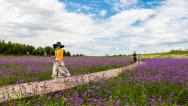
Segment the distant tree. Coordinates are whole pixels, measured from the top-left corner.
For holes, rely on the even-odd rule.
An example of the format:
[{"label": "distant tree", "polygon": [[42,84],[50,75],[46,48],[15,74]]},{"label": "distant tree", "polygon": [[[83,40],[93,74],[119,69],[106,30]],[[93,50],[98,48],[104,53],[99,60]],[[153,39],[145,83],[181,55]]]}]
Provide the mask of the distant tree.
[{"label": "distant tree", "polygon": [[5,43],[4,45],[4,40],[0,40],[0,53],[1,55],[4,51],[4,49]]},{"label": "distant tree", "polygon": [[42,55],[40,56],[44,55],[45,51],[42,47],[38,47],[34,52],[35,55]]},{"label": "distant tree", "polygon": [[55,48],[52,48],[50,51],[50,55],[55,55]]},{"label": "distant tree", "polygon": [[106,54],[104,55],[108,57],[110,55]]},{"label": "distant tree", "polygon": [[[10,41],[7,42],[7,43],[3,40],[0,39],[0,54],[7,55],[11,54],[16,55],[41,55],[41,56],[45,54],[48,55],[54,55],[55,53],[55,48],[53,48],[49,46],[43,47],[45,48],[41,47],[35,48],[34,46],[26,45],[25,44],[13,43]],[[70,52],[68,51],[69,52],[64,51],[65,56],[70,56]]]},{"label": "distant tree", "polygon": [[71,55],[70,51],[67,51],[66,56],[71,56]]},{"label": "distant tree", "polygon": [[29,46],[28,52],[31,54],[33,54],[35,49],[35,47],[31,46]]},{"label": "distant tree", "polygon": [[52,47],[48,46],[47,46],[44,48],[46,55],[50,55],[50,54]]},{"label": "distant tree", "polygon": [[31,55],[30,54],[27,50],[27,55]]},{"label": "distant tree", "polygon": [[66,56],[66,52],[63,48],[63,55]]},{"label": "distant tree", "polygon": [[85,56],[83,54],[79,54],[79,56]]},{"label": "distant tree", "polygon": [[122,56],[122,54],[117,55],[120,56]]}]

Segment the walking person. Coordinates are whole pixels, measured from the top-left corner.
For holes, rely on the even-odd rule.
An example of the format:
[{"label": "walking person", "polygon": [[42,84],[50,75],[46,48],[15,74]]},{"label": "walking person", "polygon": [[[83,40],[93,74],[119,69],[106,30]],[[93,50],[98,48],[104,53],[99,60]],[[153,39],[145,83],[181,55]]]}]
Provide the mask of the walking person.
[{"label": "walking person", "polygon": [[63,61],[63,55],[64,57],[63,53],[64,55],[63,51],[64,45],[61,45],[61,42],[57,42],[56,44],[53,44],[53,46],[56,50],[55,49],[54,63],[53,68],[52,77],[54,80],[55,83],[57,80],[57,78],[62,77],[70,77],[71,75],[68,70],[65,66],[65,65]]},{"label": "walking person", "polygon": [[137,59],[137,63],[140,64],[141,62],[141,56],[142,55],[138,54]]},{"label": "walking person", "polygon": [[137,56],[136,52],[134,52],[133,56],[133,60],[135,64],[137,61]]}]

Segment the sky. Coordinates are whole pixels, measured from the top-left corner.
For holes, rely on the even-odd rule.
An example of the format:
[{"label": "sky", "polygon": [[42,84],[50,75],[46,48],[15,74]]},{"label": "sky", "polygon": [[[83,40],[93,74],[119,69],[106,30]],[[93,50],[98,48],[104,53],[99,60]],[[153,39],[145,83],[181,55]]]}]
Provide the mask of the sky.
[{"label": "sky", "polygon": [[135,51],[139,53],[149,53],[167,51],[177,49],[188,49],[188,0],[0,0],[0,39],[4,39],[6,41],[10,41],[28,44],[38,47],[51,46],[58,41],[65,45],[65,50],[69,51],[73,54],[77,53],[94,56],[101,56],[107,54],[111,55],[118,54],[130,54]]}]

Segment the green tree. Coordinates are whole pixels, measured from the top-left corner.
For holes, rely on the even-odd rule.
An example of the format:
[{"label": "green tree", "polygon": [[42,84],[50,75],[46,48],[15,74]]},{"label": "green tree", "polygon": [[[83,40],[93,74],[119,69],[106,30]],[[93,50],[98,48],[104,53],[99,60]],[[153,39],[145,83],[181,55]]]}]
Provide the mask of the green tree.
[{"label": "green tree", "polygon": [[34,52],[36,52],[33,54],[38,55],[42,55],[40,56],[44,55],[45,51],[42,47],[38,47]]},{"label": "green tree", "polygon": [[67,55],[65,50],[63,50],[63,55],[66,56]]},{"label": "green tree", "polygon": [[[36,48],[33,46],[27,45],[25,44],[13,43],[10,41],[7,42],[7,43],[3,40],[0,39],[0,54],[9,55],[9,54],[13,55],[11,54],[16,55],[41,55],[41,56],[45,54],[50,55],[55,55],[55,48],[53,48],[49,46],[43,47],[45,48],[41,47]],[[71,55],[69,51],[67,53],[64,49],[64,54],[65,56],[69,56]]]},{"label": "green tree", "polygon": [[55,48],[52,48],[50,51],[50,55],[55,55]]},{"label": "green tree", "polygon": [[70,51],[67,51],[66,56],[71,56],[71,55]]},{"label": "green tree", "polygon": [[50,55],[50,50],[51,52],[52,47],[48,46],[47,45],[44,49],[47,55]]}]

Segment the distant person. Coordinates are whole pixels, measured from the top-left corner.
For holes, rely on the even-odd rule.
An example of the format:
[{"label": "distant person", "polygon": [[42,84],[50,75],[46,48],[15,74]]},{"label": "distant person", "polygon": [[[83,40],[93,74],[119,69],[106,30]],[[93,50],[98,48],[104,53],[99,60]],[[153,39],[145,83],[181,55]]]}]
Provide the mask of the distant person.
[{"label": "distant person", "polygon": [[138,54],[137,57],[137,63],[141,63],[141,54]]},{"label": "distant person", "polygon": [[134,63],[138,62],[137,61],[137,56],[136,52],[134,52],[133,57]]},{"label": "distant person", "polygon": [[63,51],[64,45],[61,45],[61,42],[57,42],[56,44],[53,44],[53,47],[56,48],[55,53],[54,59],[54,63],[53,68],[52,77],[54,80],[54,82],[56,82],[58,77],[70,77],[71,76],[68,70],[65,66],[63,60],[63,58],[64,54],[63,56],[64,52]]}]

